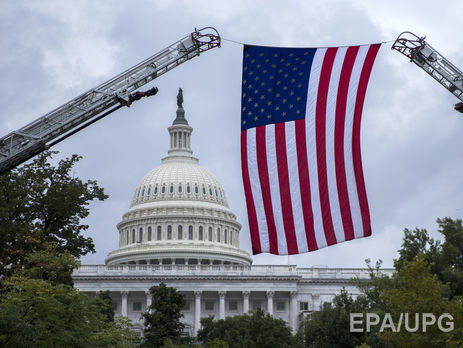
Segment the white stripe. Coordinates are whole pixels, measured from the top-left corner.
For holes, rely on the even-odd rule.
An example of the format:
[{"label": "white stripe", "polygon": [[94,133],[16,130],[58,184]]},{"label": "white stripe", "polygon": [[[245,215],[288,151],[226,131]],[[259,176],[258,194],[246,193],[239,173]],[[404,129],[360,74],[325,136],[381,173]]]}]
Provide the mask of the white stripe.
[{"label": "white stripe", "polygon": [[262,193],[257,163],[256,133],[256,128],[249,128],[247,131],[247,154],[249,178],[253,198],[255,207],[260,241],[262,252],[269,252],[270,250],[269,245],[268,230],[262,195]]},{"label": "white stripe", "polygon": [[340,47],[337,51],[333,64],[327,96],[326,113],[326,127],[325,131],[326,137],[326,165],[327,181],[330,209],[334,231],[337,242],[345,241],[345,237],[339,203],[339,199],[337,187],[335,155],[335,137],[336,104],[340,77],[341,72],[347,48],[348,47]]},{"label": "white stripe", "polygon": [[316,149],[316,138],[315,115],[319,81],[321,71],[326,48],[318,48],[314,56],[310,73],[306,111],[306,135],[309,173],[311,197],[311,203],[313,212],[315,237],[318,248],[322,248],[327,246],[323,225],[320,202],[318,179],[318,171]]},{"label": "white stripe", "polygon": [[344,137],[344,154],[347,188],[353,224],[355,238],[363,237],[364,234],[362,218],[360,209],[357,188],[353,165],[352,143],[353,127],[353,121],[358,85],[361,73],[368,50],[370,46],[366,45],[364,46],[360,46],[356,59],[354,63],[350,81],[346,107],[346,115]]},{"label": "white stripe", "polygon": [[298,161],[296,141],[296,134],[295,129],[296,125],[295,121],[285,122],[285,134],[287,154],[287,163],[289,179],[291,199],[291,205],[293,212],[293,218],[298,250],[299,253],[308,252],[307,240],[305,231],[304,220],[301,198],[298,165]]},{"label": "white stripe", "polygon": [[271,197],[271,201],[277,237],[278,254],[285,255],[288,253],[282,212],[279,185],[277,160],[276,155],[275,125],[276,124],[270,124],[265,126],[267,163],[269,179],[269,185]]}]

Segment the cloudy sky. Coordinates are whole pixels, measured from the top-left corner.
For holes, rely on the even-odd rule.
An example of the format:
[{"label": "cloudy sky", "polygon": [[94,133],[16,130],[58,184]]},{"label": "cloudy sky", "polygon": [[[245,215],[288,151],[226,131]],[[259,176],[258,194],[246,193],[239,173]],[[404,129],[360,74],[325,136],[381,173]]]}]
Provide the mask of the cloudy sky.
[{"label": "cloudy sky", "polygon": [[[81,93],[97,85],[175,42],[197,28],[214,25],[224,39],[253,44],[279,46],[319,47],[392,41],[405,29],[426,36],[428,42],[463,70],[462,8],[459,0],[441,2],[403,1],[213,1],[147,1],[12,1],[0,0],[0,106],[0,131],[2,136],[24,125]],[[463,116],[452,109],[458,100],[431,78],[397,52],[390,50],[390,42],[382,46],[371,76],[363,114],[362,133],[363,164],[374,236],[341,244],[310,253],[290,257],[265,255],[254,257],[255,264],[297,264],[302,267],[325,265],[332,267],[362,267],[366,258],[383,260],[385,266],[390,266],[400,247],[404,228],[424,227],[438,237],[435,220],[439,217],[461,218],[463,210],[463,156]],[[242,45],[224,40],[221,48],[212,50],[160,77],[152,84],[161,90],[157,96],[142,100],[131,107],[122,109],[56,146],[61,158],[77,153],[84,157],[75,170],[75,175],[85,179],[96,179],[111,197],[107,201],[92,203],[87,234],[95,240],[97,253],[83,257],[83,263],[103,263],[107,253],[118,246],[117,224],[128,207],[134,189],[145,173],[157,166],[168,150],[169,142],[167,128],[175,117],[177,89],[183,87],[186,116],[193,128],[192,145],[194,156],[219,179],[227,193],[229,204],[243,226],[240,237],[241,247],[250,252],[250,242],[241,177],[239,142]]]}]

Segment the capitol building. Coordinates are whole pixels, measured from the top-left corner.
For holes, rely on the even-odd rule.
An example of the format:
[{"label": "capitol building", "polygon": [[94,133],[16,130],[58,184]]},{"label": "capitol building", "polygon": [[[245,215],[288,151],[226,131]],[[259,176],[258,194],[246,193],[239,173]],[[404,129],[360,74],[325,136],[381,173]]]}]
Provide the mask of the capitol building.
[{"label": "capitol building", "polygon": [[274,317],[284,319],[295,334],[301,320],[306,314],[320,309],[325,302],[329,302],[344,288],[355,297],[360,292],[351,282],[351,278],[369,279],[368,269],[314,267],[302,269],[292,265],[252,265],[252,257],[239,247],[239,235],[242,226],[228,205],[225,191],[218,180],[205,168],[201,166],[191,150],[191,137],[193,129],[188,123],[180,98],[175,120],[168,129],[170,136],[170,149],[159,165],[146,174],[135,189],[129,208],[117,225],[119,240],[119,248],[109,253],[103,265],[83,265],[73,272],[74,286],[91,297],[101,291],[109,290],[112,298],[116,315],[130,318],[136,330],[141,332],[143,328],[142,314],[151,303],[149,288],[162,282],[175,288],[185,296],[186,304],[183,310],[183,321],[187,332],[194,337],[200,326],[200,318],[213,315],[217,319],[245,313],[260,308]]}]

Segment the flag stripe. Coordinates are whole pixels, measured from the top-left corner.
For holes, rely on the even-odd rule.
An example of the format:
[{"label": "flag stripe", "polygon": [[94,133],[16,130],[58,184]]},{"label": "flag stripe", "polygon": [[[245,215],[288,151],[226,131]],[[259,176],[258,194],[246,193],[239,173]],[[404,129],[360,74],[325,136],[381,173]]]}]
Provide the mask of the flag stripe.
[{"label": "flag stripe", "polygon": [[288,165],[287,161],[285,123],[277,123],[275,126],[276,152],[277,157],[278,175],[282,213],[285,218],[283,220],[285,234],[288,254],[297,254],[298,252],[294,223],[293,210],[289,180]]},{"label": "flag stripe", "polygon": [[344,157],[344,144],[345,120],[347,97],[350,79],[353,67],[359,46],[348,47],[345,57],[340,78],[336,103],[335,130],[334,138],[335,146],[335,165],[337,187],[339,198],[339,204],[342,220],[345,240],[350,240],[354,238],[353,224],[352,219],[346,180],[346,175]]},{"label": "flag stripe", "polygon": [[300,193],[300,200],[303,212],[303,219],[305,232],[306,244],[309,251],[313,251],[318,249],[314,231],[314,219],[312,211],[310,183],[308,163],[308,157],[306,143],[306,123],[305,119],[295,120],[295,131],[296,145],[298,164],[298,169]]},{"label": "flag stripe", "polygon": [[326,168],[326,109],[327,97],[329,86],[330,77],[337,49],[338,48],[328,48],[326,52],[321,72],[320,79],[318,86],[318,96],[316,106],[316,147],[318,171],[318,181],[320,197],[320,205],[326,241],[328,245],[336,244],[336,241],[330,208]]},{"label": "flag stripe", "polygon": [[248,167],[251,186],[251,190],[255,204],[257,219],[257,225],[259,237],[261,245],[261,252],[269,252],[269,239],[264,207],[262,198],[261,187],[257,162],[256,130],[256,128],[251,128],[247,130]]},{"label": "flag stripe", "polygon": [[272,253],[278,254],[277,239],[274,216],[272,206],[272,202],[269,183],[269,178],[267,161],[266,138],[266,126],[260,126],[256,128],[256,135],[257,163],[259,176],[261,187],[262,197],[266,220],[269,239],[269,252]]},{"label": "flag stripe", "polygon": [[258,230],[256,211],[249,178],[248,162],[247,145],[247,132],[246,130],[241,133],[241,150],[242,172],[243,181],[245,193],[249,224],[253,253],[253,254],[257,254],[262,252],[260,240]]},{"label": "flag stripe", "polygon": [[325,141],[326,145],[327,183],[331,216],[333,224],[333,228],[337,243],[344,241],[345,237],[343,230],[342,218],[340,210],[339,197],[337,187],[335,155],[335,134],[336,112],[336,99],[338,94],[338,90],[343,63],[347,49],[347,47],[341,47],[337,49],[329,81],[329,85],[327,97],[326,116],[326,130]]},{"label": "flag stripe", "polygon": [[266,145],[267,163],[269,183],[271,202],[275,226],[277,245],[278,252],[281,254],[287,254],[287,247],[284,223],[284,216],[282,212],[278,171],[276,142],[275,131],[275,124],[270,124],[265,126],[266,128]]},{"label": "flag stripe", "polygon": [[362,215],[364,237],[371,235],[371,230],[369,209],[364,182],[364,180],[361,160],[360,133],[362,110],[368,82],[369,78],[375,58],[380,46],[379,44],[375,45],[370,45],[360,77],[355,109],[353,127],[353,162],[356,179],[359,202]]},{"label": "flag stripe", "polygon": [[305,122],[306,124],[306,145],[308,156],[308,161],[310,184],[310,197],[314,220],[314,232],[316,245],[320,248],[326,247],[327,245],[324,231],[323,220],[320,207],[321,207],[318,180],[317,153],[316,134],[316,108],[318,96],[318,86],[324,59],[327,49],[323,48],[316,51],[312,62],[308,88],[306,116]]}]

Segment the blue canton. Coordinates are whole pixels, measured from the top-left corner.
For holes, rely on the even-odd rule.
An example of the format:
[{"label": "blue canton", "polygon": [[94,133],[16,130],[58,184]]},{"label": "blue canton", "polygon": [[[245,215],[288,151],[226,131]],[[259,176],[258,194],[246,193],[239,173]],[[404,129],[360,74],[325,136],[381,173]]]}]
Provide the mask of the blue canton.
[{"label": "blue canton", "polygon": [[311,66],[317,48],[282,48],[245,45],[243,53],[242,104],[241,131],[251,128],[274,123],[291,121],[304,118],[306,108],[308,85]]}]

